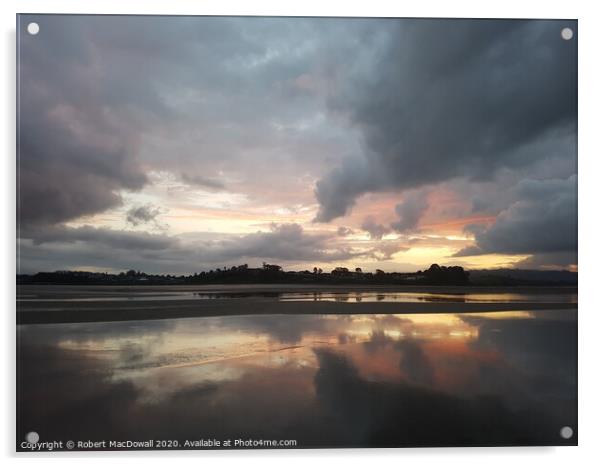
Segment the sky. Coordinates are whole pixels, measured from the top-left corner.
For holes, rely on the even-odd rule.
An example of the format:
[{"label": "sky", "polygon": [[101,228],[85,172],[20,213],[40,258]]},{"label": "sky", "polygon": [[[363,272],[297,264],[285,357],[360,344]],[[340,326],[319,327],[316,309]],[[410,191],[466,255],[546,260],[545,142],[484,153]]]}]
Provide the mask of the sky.
[{"label": "sky", "polygon": [[[239,264],[278,263],[287,270],[344,267],[391,271],[416,271],[435,263],[475,268],[577,269],[577,23],[563,20],[452,20],[406,19],[20,15],[18,37],[18,265],[20,273],[60,270],[120,271],[134,268],[151,273],[185,274]],[[25,26],[34,20],[41,27],[37,35],[28,34]],[[566,26],[574,30],[572,41],[560,36]]]}]

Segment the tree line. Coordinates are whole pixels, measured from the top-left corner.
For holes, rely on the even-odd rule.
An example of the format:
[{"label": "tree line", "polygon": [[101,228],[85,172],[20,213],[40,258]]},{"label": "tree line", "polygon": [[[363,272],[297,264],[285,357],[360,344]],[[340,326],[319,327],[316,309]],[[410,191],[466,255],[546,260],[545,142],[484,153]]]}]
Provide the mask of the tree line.
[{"label": "tree line", "polygon": [[315,266],[312,270],[286,271],[279,265],[264,262],[261,267],[253,268],[246,264],[203,271],[188,275],[150,274],[134,269],[119,273],[72,271],[41,272],[31,275],[17,275],[17,282],[21,284],[99,284],[112,285],[116,284],[131,285],[188,284],[234,284],[257,283],[306,283],[343,284],[364,283],[385,284],[466,285],[470,283],[469,272],[458,266],[441,266],[433,263],[427,270],[410,273],[388,272],[378,269],[373,272],[365,272],[360,268],[350,269],[346,267],[336,267],[329,272]]}]

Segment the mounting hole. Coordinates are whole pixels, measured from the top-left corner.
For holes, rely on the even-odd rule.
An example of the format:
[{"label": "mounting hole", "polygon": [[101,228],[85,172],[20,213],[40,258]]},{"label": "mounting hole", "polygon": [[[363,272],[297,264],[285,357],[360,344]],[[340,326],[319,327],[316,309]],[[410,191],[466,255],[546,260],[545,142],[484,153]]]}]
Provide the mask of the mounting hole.
[{"label": "mounting hole", "polygon": [[561,30],[561,35],[562,39],[567,40],[567,41],[572,39],[573,37],[573,30],[570,28],[566,27]]},{"label": "mounting hole", "polygon": [[561,427],[560,434],[563,439],[570,439],[573,435],[573,430],[572,428],[568,426]]},{"label": "mounting hole", "polygon": [[27,32],[31,35],[36,35],[38,34],[40,29],[39,24],[35,22],[32,22],[27,25]]}]

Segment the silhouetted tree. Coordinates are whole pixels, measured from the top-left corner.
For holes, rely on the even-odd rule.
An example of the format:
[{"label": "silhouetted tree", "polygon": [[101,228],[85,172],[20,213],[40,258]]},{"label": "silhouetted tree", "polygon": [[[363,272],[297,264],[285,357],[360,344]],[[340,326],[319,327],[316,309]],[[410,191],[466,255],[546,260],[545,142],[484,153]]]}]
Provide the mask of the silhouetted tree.
[{"label": "silhouetted tree", "polygon": [[265,262],[263,264],[263,268],[265,271],[272,272],[280,272],[282,269],[282,267],[278,265],[274,264],[269,264]]},{"label": "silhouetted tree", "polygon": [[440,266],[437,264],[432,264],[429,269],[423,272],[426,278],[427,283],[437,285],[464,285],[469,283],[469,273],[459,266],[452,266],[448,267],[444,266]]}]

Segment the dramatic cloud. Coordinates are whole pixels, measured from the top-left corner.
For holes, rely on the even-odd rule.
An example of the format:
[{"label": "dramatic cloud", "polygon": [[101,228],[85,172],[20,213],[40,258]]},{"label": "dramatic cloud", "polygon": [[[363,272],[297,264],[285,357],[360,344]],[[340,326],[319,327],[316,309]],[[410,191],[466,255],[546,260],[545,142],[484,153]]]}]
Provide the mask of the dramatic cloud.
[{"label": "dramatic cloud", "polygon": [[151,205],[142,205],[144,206],[133,207],[129,209],[126,213],[126,221],[134,226],[137,226],[143,224],[152,223],[156,222],[156,218],[162,211],[158,208],[154,207]]},{"label": "dramatic cloud", "polygon": [[[121,189],[138,190],[146,181],[146,176],[132,155],[136,143],[118,125],[102,115],[92,115],[87,111],[56,102],[41,104],[34,94],[22,98],[19,141],[19,220],[24,224],[44,222],[53,223],[65,221],[102,211],[120,204],[121,198],[117,192]],[[54,90],[47,90],[52,97]],[[39,76],[44,74],[40,69]]]},{"label": "dramatic cloud", "polygon": [[538,253],[527,258],[517,263],[517,268],[530,270],[535,269],[551,269],[555,270],[560,269],[571,269],[577,265],[577,251],[563,251],[565,252],[542,253]]},{"label": "dramatic cloud", "polygon": [[572,150],[564,156],[575,157],[576,101],[576,42],[561,40],[559,30],[571,22],[535,21],[463,20],[446,22],[435,20],[400,21],[386,38],[386,45],[369,65],[379,73],[368,73],[364,67],[348,80],[346,89],[331,100],[332,107],[349,115],[351,122],[362,130],[366,146],[361,156],[348,157],[336,168],[317,182],[316,195],[321,207],[316,220],[326,222],[348,213],[358,196],[368,192],[408,189],[460,177],[477,180],[491,178],[500,168],[520,168],[550,156],[548,139],[560,140]]},{"label": "dramatic cloud", "polygon": [[323,261],[344,260],[359,255],[346,248],[338,247],[332,250],[329,246],[330,235],[316,234],[307,234],[299,224],[283,224],[279,225],[273,224],[270,232],[259,232],[238,238],[213,241],[207,244],[207,256],[213,259],[231,260],[244,257],[272,259],[295,261],[302,260],[313,261]]},{"label": "dramatic cloud", "polygon": [[495,223],[488,228],[470,226],[470,230],[475,236],[475,246],[466,248],[457,253],[456,256],[464,256],[493,253],[557,255],[561,254],[564,260],[571,259],[563,264],[575,264],[577,247],[577,181],[575,175],[565,180],[523,180],[516,188],[518,200],[498,215]]},{"label": "dramatic cloud", "polygon": [[90,226],[83,226],[78,228],[62,227],[46,228],[33,236],[33,244],[58,243],[71,243],[78,242],[85,243],[91,246],[98,245],[106,246],[117,249],[123,249],[135,251],[152,250],[164,250],[177,245],[177,239],[165,235],[151,234],[144,232],[119,231],[103,228],[97,228]]},{"label": "dramatic cloud", "polygon": [[[340,26],[331,31],[326,22],[262,18],[225,18],[50,16],[30,16],[22,21],[36,20],[43,25],[44,33],[34,37],[21,30],[19,62],[19,146],[20,220],[24,223],[38,222],[56,223],[104,211],[123,202],[122,191],[139,190],[146,184],[148,169],[165,170],[181,176],[186,183],[215,190],[225,188],[222,170],[237,190],[251,190],[265,199],[286,188],[302,186],[305,181],[287,176],[294,169],[297,175],[317,176],[321,169],[315,162],[325,151],[333,153],[351,146],[347,132],[337,122],[325,121],[324,89],[307,85],[325,79],[311,74],[312,63],[318,59],[326,62],[331,49],[321,52],[323,40],[332,34],[334,49],[345,41]],[[273,176],[268,184],[263,179],[266,171]],[[367,27],[359,23],[351,29],[360,30]]]},{"label": "dramatic cloud", "polygon": [[[419,233],[422,224],[429,225],[429,237],[409,263],[391,262],[390,269],[418,270],[469,243],[447,240],[471,223],[476,246],[460,254],[525,254],[533,267],[557,266],[575,253],[574,229],[576,216],[561,200],[562,182],[576,173],[576,41],[561,40],[560,28],[577,26],[571,21],[278,18],[23,15],[19,23],[40,22],[42,32],[34,37],[19,27],[18,204],[20,270],[32,271],[71,268],[133,268],[159,272],[184,273],[238,263],[268,260],[303,268],[338,261],[347,267],[363,256],[362,268],[376,268],[412,243],[382,238],[388,234]],[[539,240],[528,216],[545,209],[539,225],[549,230]],[[316,225],[349,214],[342,227]],[[368,231],[369,241],[353,232]]]},{"label": "dramatic cloud", "polygon": [[381,239],[385,235],[390,232],[390,229],[384,225],[378,224],[372,216],[368,216],[364,221],[361,226],[362,229],[369,233],[370,237],[373,239]]},{"label": "dramatic cloud", "polygon": [[20,35],[21,45],[19,83],[19,131],[17,140],[19,157],[19,219],[22,225],[34,223],[55,223],[102,211],[121,203],[120,189],[136,190],[142,188],[147,179],[137,157],[138,135],[136,128],[124,124],[124,114],[119,111],[108,111],[102,95],[101,74],[95,71],[94,54],[76,20],[71,25],[82,34],[80,40],[66,41],[61,32],[52,26],[45,29],[44,41],[25,34]]},{"label": "dramatic cloud", "polygon": [[[21,261],[20,268],[23,273],[38,270],[54,270],[52,264],[59,260],[73,268],[83,263],[100,268],[119,269],[132,268],[134,263],[149,272],[164,273],[191,273],[212,268],[239,264],[249,261],[258,266],[262,261],[276,261],[286,264],[293,263],[342,261],[362,256],[374,257],[374,251],[357,251],[336,243],[334,235],[307,233],[299,224],[273,224],[270,230],[244,235],[230,235],[226,238],[196,240],[189,235],[173,236],[134,231],[122,231],[86,226],[76,228],[56,227],[24,233],[20,247]],[[385,247],[384,254],[395,252]]]},{"label": "dramatic cloud", "polygon": [[408,192],[404,197],[403,202],[396,205],[395,209],[396,213],[399,217],[399,220],[393,223],[392,226],[395,230],[402,233],[414,229],[417,225],[422,216],[428,208],[428,202],[425,194],[421,192]]}]

